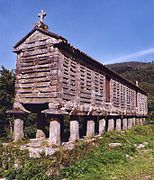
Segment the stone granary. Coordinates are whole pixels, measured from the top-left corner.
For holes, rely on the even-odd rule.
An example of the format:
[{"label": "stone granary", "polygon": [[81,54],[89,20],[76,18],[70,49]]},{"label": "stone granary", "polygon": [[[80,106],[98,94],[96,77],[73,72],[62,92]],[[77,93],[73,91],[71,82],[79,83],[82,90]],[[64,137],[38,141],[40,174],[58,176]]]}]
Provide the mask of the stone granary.
[{"label": "stone granary", "polygon": [[[85,132],[83,135],[90,138],[96,134],[102,135],[105,130],[109,131],[116,130],[118,131],[127,129],[137,124],[142,124],[147,116],[147,93],[142,89],[116,73],[70,44],[66,39],[48,30],[48,26],[44,24],[44,20],[45,12],[41,10],[39,22],[35,24],[34,28],[14,46],[14,51],[17,55],[15,92],[15,100],[13,110],[9,111],[15,116],[14,127],[14,141],[21,139],[24,135],[23,131],[24,125],[24,116],[28,113],[34,112],[37,113],[37,129],[36,138],[44,138],[48,136],[50,145],[54,144],[59,145],[64,134],[64,116],[67,115],[70,117],[69,133],[69,141],[74,141],[79,140],[82,129],[80,129],[80,123],[84,122]],[[49,124],[49,133],[47,136],[44,132],[44,123],[48,120]],[[80,120],[82,116],[82,121]]]}]

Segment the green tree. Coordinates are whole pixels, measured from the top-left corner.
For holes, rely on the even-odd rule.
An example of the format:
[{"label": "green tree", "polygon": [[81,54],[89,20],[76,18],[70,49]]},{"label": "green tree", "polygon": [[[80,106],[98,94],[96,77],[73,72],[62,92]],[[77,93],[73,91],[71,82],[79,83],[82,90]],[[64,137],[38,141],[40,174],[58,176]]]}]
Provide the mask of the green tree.
[{"label": "green tree", "polygon": [[15,74],[13,71],[10,71],[2,66],[0,70],[0,136],[6,136],[9,129],[9,120],[7,116],[6,111],[12,109],[14,93]]}]

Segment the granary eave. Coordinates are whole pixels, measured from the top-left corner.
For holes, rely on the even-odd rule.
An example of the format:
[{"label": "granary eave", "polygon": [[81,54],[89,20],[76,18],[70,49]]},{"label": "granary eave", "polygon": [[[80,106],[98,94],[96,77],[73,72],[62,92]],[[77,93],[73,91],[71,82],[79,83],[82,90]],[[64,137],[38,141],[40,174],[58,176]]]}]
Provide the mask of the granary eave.
[{"label": "granary eave", "polygon": [[36,31],[38,30],[39,31],[51,37],[53,37],[57,39],[59,39],[65,42],[67,42],[67,40],[61,36],[58,35],[54,33],[44,29],[40,28],[36,26],[27,34],[19,41],[15,44],[13,51],[16,52],[16,48],[20,45],[32,34]]},{"label": "granary eave", "polygon": [[115,78],[119,79],[125,83],[130,85],[131,86],[135,89],[145,94],[146,96],[147,94],[147,92],[141,88],[137,86],[136,85],[125,78],[118,74],[116,72],[105,66],[103,64],[87,55],[87,54],[74,47],[67,42],[63,42],[55,44],[55,46],[70,52],[73,52],[71,53],[77,56],[84,56],[89,63],[91,63],[100,69],[100,68],[106,73]]}]

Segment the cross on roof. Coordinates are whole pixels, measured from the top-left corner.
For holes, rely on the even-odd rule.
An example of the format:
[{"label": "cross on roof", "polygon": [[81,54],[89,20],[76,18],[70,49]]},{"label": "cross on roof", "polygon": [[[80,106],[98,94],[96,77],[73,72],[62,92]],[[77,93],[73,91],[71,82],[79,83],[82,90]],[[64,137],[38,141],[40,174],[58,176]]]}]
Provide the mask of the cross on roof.
[{"label": "cross on roof", "polygon": [[40,10],[42,11],[38,14],[38,17],[40,17],[40,22],[42,22],[43,24],[44,20],[45,15],[46,17],[46,12],[44,10]]}]

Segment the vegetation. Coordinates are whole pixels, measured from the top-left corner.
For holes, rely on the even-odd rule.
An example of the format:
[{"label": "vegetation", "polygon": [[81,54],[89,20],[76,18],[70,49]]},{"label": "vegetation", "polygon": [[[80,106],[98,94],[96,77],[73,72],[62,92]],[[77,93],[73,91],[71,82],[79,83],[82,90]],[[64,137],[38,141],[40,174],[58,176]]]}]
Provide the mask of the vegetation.
[{"label": "vegetation", "polygon": [[0,71],[0,126],[1,124],[0,133],[0,137],[4,136],[6,137],[10,131],[10,129],[7,129],[10,127],[10,123],[9,119],[6,114],[6,111],[12,109],[14,93],[14,89],[15,75],[13,71],[10,71],[3,67],[2,67]]},{"label": "vegetation", "polygon": [[[33,179],[33,180],[37,179],[41,180],[48,179],[53,179],[57,180],[64,179],[108,179],[145,179],[150,176],[149,180],[154,178],[154,174],[153,170],[154,166],[153,160],[154,156],[154,126],[150,125],[144,126],[137,126],[125,132],[117,132],[105,133],[102,138],[87,139],[87,141],[80,140],[75,146],[73,150],[64,149],[64,147],[60,147],[59,151],[58,151],[52,156],[46,156],[42,154],[41,158],[31,158],[28,156],[28,152],[19,150],[19,143],[15,144],[15,143],[4,145],[6,146],[0,146],[0,177],[6,177],[9,179],[17,179],[24,180]],[[111,143],[121,143],[121,146],[113,147],[108,146]],[[140,145],[144,146],[140,149],[138,148]]]}]

